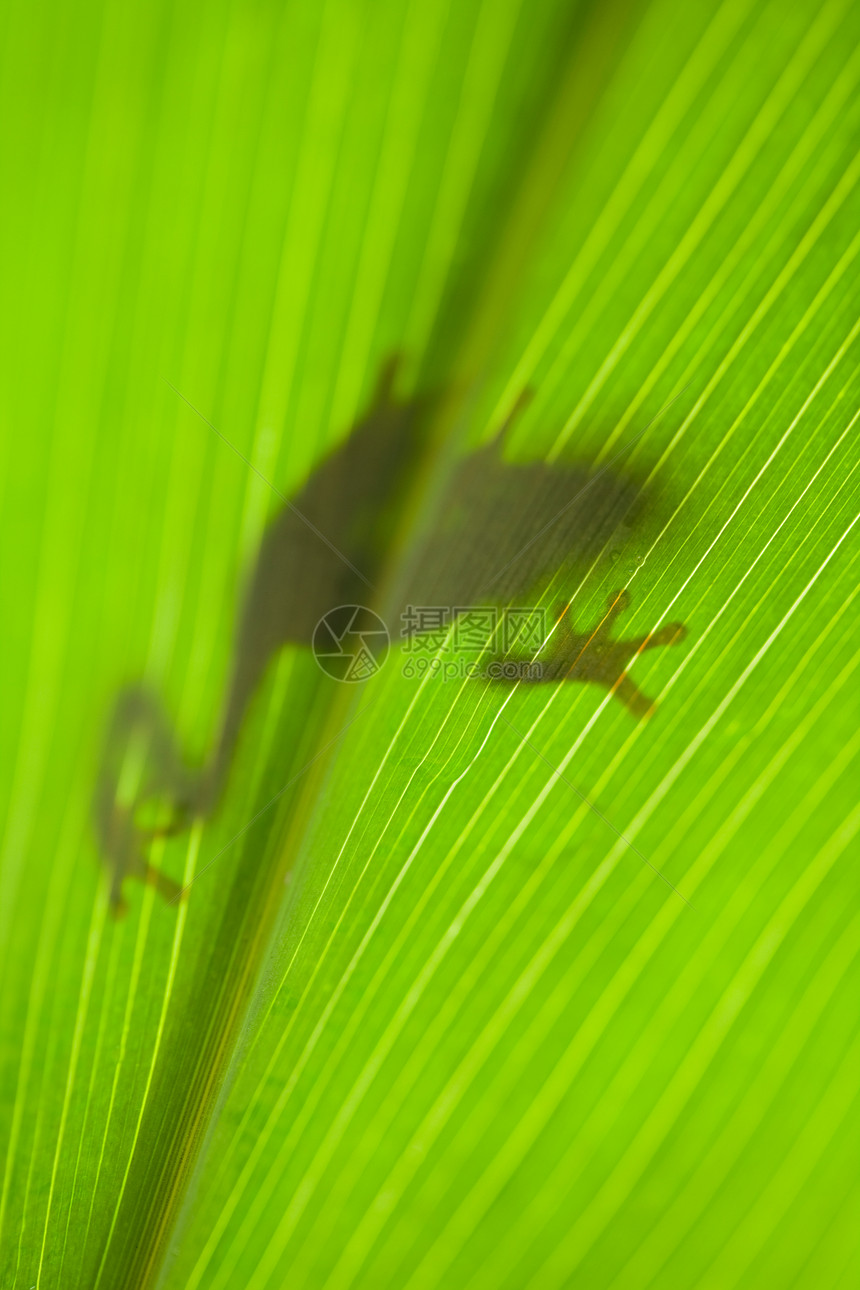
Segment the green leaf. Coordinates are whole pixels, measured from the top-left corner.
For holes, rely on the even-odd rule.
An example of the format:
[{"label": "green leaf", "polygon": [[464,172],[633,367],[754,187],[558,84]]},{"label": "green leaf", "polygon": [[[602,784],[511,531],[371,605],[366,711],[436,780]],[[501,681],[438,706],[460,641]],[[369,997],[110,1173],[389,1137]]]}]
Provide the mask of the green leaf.
[{"label": "green leaf", "polygon": [[[558,3],[329,0],[329,4],[10,7],[2,41],[2,501],[3,665],[0,671],[0,1101],[5,1159],[0,1207],[2,1285],[209,1290],[238,1286],[506,1289],[847,1286],[857,1279],[858,756],[856,616],[860,401],[860,17],[848,0],[811,4]],[[105,730],[117,692],[138,682],[160,696],[188,763],[202,765],[217,734],[241,589],[268,523],[350,436],[394,352],[401,400],[433,396],[417,468],[384,517],[390,538],[375,599],[394,638],[386,665],[362,686],[332,683],[300,642],[281,651],[247,713],[223,803],[147,854],[187,894],[170,904],[152,886],[125,882],[126,917],[115,918],[94,805]],[[447,523],[466,525],[461,562],[481,581],[499,574],[499,540],[455,508],[457,474],[509,419],[501,471],[589,462],[642,493],[639,517],[598,560],[559,560],[527,603],[569,604],[577,633],[592,633],[612,592],[629,591],[616,640],[683,623],[687,638],[634,659],[630,675],[658,710],[642,721],[598,684],[493,685],[456,675],[450,640],[418,676],[392,613],[400,580]]]}]

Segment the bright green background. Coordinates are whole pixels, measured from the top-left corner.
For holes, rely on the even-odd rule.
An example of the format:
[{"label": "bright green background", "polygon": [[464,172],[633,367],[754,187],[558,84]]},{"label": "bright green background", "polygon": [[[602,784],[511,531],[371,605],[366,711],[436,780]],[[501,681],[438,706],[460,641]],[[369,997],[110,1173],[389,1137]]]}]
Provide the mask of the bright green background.
[{"label": "bright green background", "polygon": [[[14,1287],[534,1287],[846,1287],[857,1282],[858,727],[856,625],[860,331],[860,16],[854,4],[512,3],[507,0],[219,4],[9,6],[2,17],[2,174],[0,840],[3,1176],[0,1280]],[[253,708],[223,810],[152,857],[194,887],[180,910],[132,888],[127,919],[111,920],[88,817],[102,727],[118,685],[143,676],[165,696],[189,755],[202,756],[217,718],[239,582],[278,499],[169,387],[173,385],[284,493],[296,488],[366,404],[381,360],[396,347],[408,358],[405,384],[468,390],[467,418],[439,423],[436,436],[479,443],[527,385],[536,393],[508,449],[518,459],[615,455],[649,424],[622,460],[661,498],[657,514],[611,571],[631,588],[630,632],[680,618],[689,640],[636,661],[635,678],[662,706],[646,725],[591,686],[486,694],[479,686],[408,682],[394,663],[359,693],[326,689],[306,650],[286,651]],[[203,873],[212,858],[295,776],[295,783]],[[611,584],[584,589],[598,607]]]}]

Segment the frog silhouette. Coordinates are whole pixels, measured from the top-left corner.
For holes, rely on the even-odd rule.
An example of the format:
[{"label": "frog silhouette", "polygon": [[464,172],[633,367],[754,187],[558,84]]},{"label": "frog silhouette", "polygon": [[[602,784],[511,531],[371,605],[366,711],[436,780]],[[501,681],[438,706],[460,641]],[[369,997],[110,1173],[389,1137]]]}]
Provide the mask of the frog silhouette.
[{"label": "frog silhouette", "polygon": [[[370,407],[345,441],[313,472],[297,495],[283,506],[265,532],[242,602],[221,716],[210,755],[200,769],[187,766],[157,694],[138,684],[125,687],[117,696],[107,730],[93,804],[93,819],[100,853],[109,873],[111,910],[124,912],[123,884],[132,877],[151,884],[169,901],[178,898],[181,888],[152,865],[146,852],[153,839],[183,831],[193,818],[211,814],[220,799],[247,709],[271,661],[287,644],[310,645],[319,622],[333,610],[374,600],[397,522],[399,505],[426,447],[422,428],[434,400],[428,395],[400,401],[395,394],[398,358],[384,364]],[[616,543],[619,530],[627,533],[641,499],[638,487],[613,471],[577,464],[507,461],[503,451],[508,433],[525,397],[493,440],[475,452],[451,462],[382,601],[384,622],[403,622],[402,639],[422,630],[415,606],[445,607],[452,618],[475,606],[504,604],[577,567],[592,565]],[[607,689],[638,718],[654,710],[626,673],[627,664],[642,650],[683,640],[684,626],[672,623],[653,635],[617,641],[610,636],[618,615],[630,604],[628,592],[613,594],[605,615],[589,633],[572,631],[567,604],[559,607],[542,666],[507,672],[489,639],[480,678],[487,684],[589,682]]]}]

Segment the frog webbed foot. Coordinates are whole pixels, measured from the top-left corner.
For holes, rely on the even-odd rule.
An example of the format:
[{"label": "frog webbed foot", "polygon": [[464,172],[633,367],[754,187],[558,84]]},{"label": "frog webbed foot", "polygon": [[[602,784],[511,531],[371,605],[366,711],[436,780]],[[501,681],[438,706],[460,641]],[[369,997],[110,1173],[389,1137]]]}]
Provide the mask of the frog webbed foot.
[{"label": "frog webbed foot", "polygon": [[678,622],[666,624],[653,633],[625,640],[613,639],[612,632],[616,619],[632,603],[629,591],[623,588],[609,596],[604,614],[590,632],[575,632],[571,623],[569,604],[560,603],[555,610],[556,628],[548,643],[548,651],[544,663],[533,659],[528,667],[523,666],[526,660],[515,660],[519,667],[498,667],[500,660],[494,660],[483,674],[488,680],[518,683],[582,681],[595,683],[608,690],[637,718],[648,718],[656,709],[656,705],[640,691],[625,669],[639,654],[648,649],[676,644],[686,638],[686,627]]},{"label": "frog webbed foot", "polygon": [[166,900],[175,900],[181,892],[180,886],[150,863],[147,857],[148,845],[156,839],[177,835],[190,826],[199,796],[199,777],[189,771],[182,759],[170,724],[156,695],[137,685],[119,693],[107,730],[93,805],[94,824],[102,860],[110,878],[110,904],[115,915],[121,915],[127,907],[122,888],[128,877],[152,884]]}]

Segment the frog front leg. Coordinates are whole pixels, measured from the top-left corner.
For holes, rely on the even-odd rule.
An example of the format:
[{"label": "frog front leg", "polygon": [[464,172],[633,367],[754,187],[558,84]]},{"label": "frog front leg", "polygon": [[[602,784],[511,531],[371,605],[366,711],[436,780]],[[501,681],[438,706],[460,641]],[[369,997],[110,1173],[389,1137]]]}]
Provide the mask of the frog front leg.
[{"label": "frog front leg", "polygon": [[[600,685],[620,700],[635,717],[644,718],[652,715],[656,706],[637,687],[626,671],[627,664],[645,650],[678,643],[686,637],[686,629],[682,623],[666,624],[656,632],[624,640],[613,640],[612,633],[616,618],[630,606],[630,593],[625,588],[610,595],[603,617],[590,632],[573,631],[568,604],[559,605],[556,610],[556,627],[548,644],[543,658],[516,661],[528,664],[515,679],[525,684],[578,681]],[[496,665],[502,660],[494,659],[484,672],[485,678],[495,683],[513,680]]]}]

